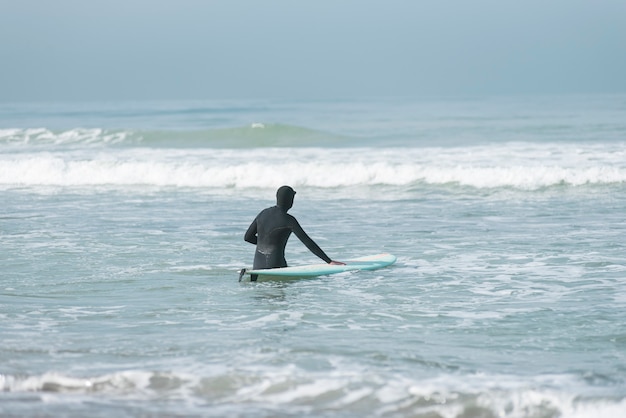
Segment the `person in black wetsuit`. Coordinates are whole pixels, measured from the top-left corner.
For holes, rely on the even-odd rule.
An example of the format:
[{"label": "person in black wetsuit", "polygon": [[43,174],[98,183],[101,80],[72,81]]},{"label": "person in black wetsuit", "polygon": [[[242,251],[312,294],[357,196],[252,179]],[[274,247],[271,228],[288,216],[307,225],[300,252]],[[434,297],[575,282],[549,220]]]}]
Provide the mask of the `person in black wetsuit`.
[{"label": "person in black wetsuit", "polygon": [[[309,250],[329,264],[345,264],[331,259],[325,253],[306,233],[299,224],[295,217],[286,212],[292,207],[296,192],[289,186],[281,186],[276,193],[277,205],[265,209],[259,213],[249,227],[244,237],[245,241],[256,245],[253,267],[255,269],[265,269],[283,267],[287,267],[285,256],[285,247],[292,232],[298,237]],[[257,276],[252,275],[250,280],[255,281]]]}]

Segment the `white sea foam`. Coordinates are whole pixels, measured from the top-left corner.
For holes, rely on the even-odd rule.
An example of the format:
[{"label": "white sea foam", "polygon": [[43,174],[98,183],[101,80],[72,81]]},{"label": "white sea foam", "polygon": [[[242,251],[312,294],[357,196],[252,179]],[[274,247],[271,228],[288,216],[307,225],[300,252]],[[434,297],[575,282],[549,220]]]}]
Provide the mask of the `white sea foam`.
[{"label": "white sea foam", "polygon": [[503,187],[530,190],[558,185],[614,184],[626,182],[626,150],[621,146],[509,144],[490,147],[385,149],[365,148],[333,150],[310,148],[301,149],[193,150],[120,150],[101,153],[84,151],[76,152],[7,153],[0,155],[0,184],[27,186],[40,185],[73,186],[107,185],[114,186],[136,185],[223,188],[273,188],[278,184],[289,183],[296,186],[337,187],[384,185],[403,186],[418,184],[453,184],[483,189]]},{"label": "white sea foam", "polygon": [[37,376],[18,377],[0,374],[0,386],[5,394],[31,392],[43,394],[66,393],[96,396],[104,408],[108,400],[119,406],[119,397],[141,400],[157,400],[166,395],[170,402],[181,401],[189,408],[193,403],[214,402],[218,404],[255,405],[260,408],[278,408],[291,413],[299,408],[313,409],[319,412],[341,410],[355,414],[418,416],[427,415],[449,416],[470,415],[512,417],[557,416],[576,418],[610,418],[623,415],[626,410],[626,401],[609,397],[582,395],[576,392],[582,389],[578,380],[566,375],[549,375],[522,379],[518,376],[468,375],[460,378],[449,375],[418,379],[396,376],[374,375],[370,372],[336,371],[315,377],[311,374],[303,375],[296,367],[289,366],[270,371],[241,371],[237,374],[225,375],[221,368],[215,368],[210,376],[200,376],[196,374],[131,370],[87,378],[80,378],[52,372]]}]

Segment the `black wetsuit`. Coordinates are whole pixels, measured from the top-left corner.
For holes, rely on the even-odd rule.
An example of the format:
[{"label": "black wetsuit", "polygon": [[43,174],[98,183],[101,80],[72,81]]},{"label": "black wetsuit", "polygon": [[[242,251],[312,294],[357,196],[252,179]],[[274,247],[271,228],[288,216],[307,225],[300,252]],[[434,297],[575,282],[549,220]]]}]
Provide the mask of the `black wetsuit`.
[{"label": "black wetsuit", "polygon": [[263,210],[257,216],[249,227],[244,237],[245,241],[256,245],[253,267],[255,269],[264,269],[282,267],[286,267],[285,248],[289,237],[292,232],[297,236],[310,251],[329,264],[331,260],[324,252],[306,233],[295,218],[286,212],[292,207],[294,191],[283,195],[279,192],[277,199],[277,205]]}]

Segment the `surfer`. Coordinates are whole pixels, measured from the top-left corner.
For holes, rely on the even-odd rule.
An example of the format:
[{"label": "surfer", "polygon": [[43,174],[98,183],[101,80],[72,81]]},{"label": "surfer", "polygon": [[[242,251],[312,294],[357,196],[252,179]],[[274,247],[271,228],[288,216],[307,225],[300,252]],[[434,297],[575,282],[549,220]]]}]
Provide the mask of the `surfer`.
[{"label": "surfer", "polygon": [[[244,237],[245,241],[256,245],[253,267],[255,269],[265,269],[283,267],[287,267],[285,256],[285,249],[289,236],[293,232],[310,251],[329,264],[343,265],[344,263],[332,260],[306,233],[299,224],[295,217],[287,213],[292,206],[296,192],[289,186],[283,186],[278,189],[276,194],[277,204],[260,212],[249,227]],[[256,282],[256,275],[252,275],[251,280]]]}]

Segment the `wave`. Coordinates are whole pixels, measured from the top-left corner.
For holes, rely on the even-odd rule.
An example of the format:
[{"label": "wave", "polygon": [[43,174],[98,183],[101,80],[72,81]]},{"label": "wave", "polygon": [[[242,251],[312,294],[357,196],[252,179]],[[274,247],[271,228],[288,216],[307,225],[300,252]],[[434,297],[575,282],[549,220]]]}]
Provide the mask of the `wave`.
[{"label": "wave", "polygon": [[0,144],[37,147],[54,146],[98,146],[172,148],[243,148],[276,147],[327,146],[353,142],[350,138],[303,127],[281,124],[252,123],[246,126],[228,128],[197,130],[180,130],[176,131],[104,129],[99,128],[89,129],[81,128],[55,131],[44,128],[18,129],[0,129]]},{"label": "wave", "polygon": [[208,149],[124,149],[99,152],[80,150],[60,152],[25,152],[0,154],[0,186],[124,186],[141,185],[163,187],[213,188],[273,188],[286,183],[296,186],[327,188],[362,186],[382,186],[451,185],[481,189],[508,188],[523,190],[535,190],[553,186],[616,185],[626,184],[626,150],[621,146],[533,144],[510,144],[488,147],[430,148],[401,149],[365,148],[332,149],[322,148]]},{"label": "wave", "polygon": [[626,183],[626,169],[599,167],[593,167],[580,169],[550,166],[479,167],[465,166],[446,167],[403,164],[399,165],[380,163],[369,165],[362,162],[351,162],[339,165],[330,163],[288,163],[267,165],[256,162],[243,162],[235,165],[221,164],[208,165],[171,162],[93,160],[89,161],[65,161],[57,157],[43,156],[3,162],[0,171],[0,184],[25,186],[40,185],[68,186],[139,185],[185,187],[234,188],[273,188],[283,183],[288,183],[297,186],[326,187],[373,186],[379,185],[406,186],[422,184],[433,185],[444,185],[448,184],[485,189],[507,187],[524,190],[533,190],[553,186],[568,185],[575,186]]},{"label": "wave", "polygon": [[[193,405],[204,405],[209,401],[212,405],[240,409],[254,404],[259,410],[276,409],[289,415],[305,405],[312,415],[340,410],[356,415],[456,416],[551,417],[561,416],[587,418],[622,416],[626,411],[626,400],[610,393],[603,396],[597,386],[589,396],[589,387],[575,376],[563,375],[530,377],[487,375],[470,375],[462,377],[444,376],[416,380],[400,376],[365,376],[348,372],[316,376],[304,376],[289,369],[266,373],[243,370],[233,373],[221,369],[202,377],[196,374],[131,370],[92,377],[72,377],[58,373],[28,376],[0,375],[0,386],[4,393],[5,412],[10,411],[12,394],[29,393],[47,394],[43,401],[51,394],[70,394],[97,397],[99,408],[115,407],[118,412],[126,400],[132,400],[131,405],[134,411],[143,404],[148,410],[153,402],[166,397],[172,408],[189,412]],[[554,382],[559,382],[560,389],[554,387]],[[62,405],[64,397],[55,402]]]}]

